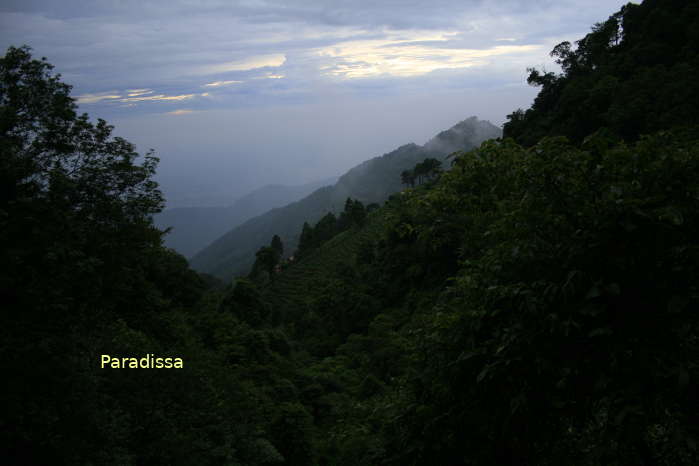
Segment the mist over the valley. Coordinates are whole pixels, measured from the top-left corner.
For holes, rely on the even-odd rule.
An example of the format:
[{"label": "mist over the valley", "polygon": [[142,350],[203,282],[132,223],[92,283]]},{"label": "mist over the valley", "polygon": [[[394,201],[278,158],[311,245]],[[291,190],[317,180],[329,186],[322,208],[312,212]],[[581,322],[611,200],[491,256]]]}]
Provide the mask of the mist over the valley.
[{"label": "mist over the valley", "polygon": [[271,184],[301,185],[340,175],[357,164],[407,143],[424,144],[437,133],[474,114],[499,126],[513,106],[527,106],[535,93],[535,88],[524,87],[518,90],[498,90],[486,95],[473,91],[445,94],[348,100],[342,99],[303,106],[289,106],[239,110],[221,110],[173,116],[166,118],[148,115],[115,121],[116,131],[142,148],[157,147],[156,153],[161,159],[157,178],[166,196],[168,208],[204,206],[226,206],[255,189]]}]

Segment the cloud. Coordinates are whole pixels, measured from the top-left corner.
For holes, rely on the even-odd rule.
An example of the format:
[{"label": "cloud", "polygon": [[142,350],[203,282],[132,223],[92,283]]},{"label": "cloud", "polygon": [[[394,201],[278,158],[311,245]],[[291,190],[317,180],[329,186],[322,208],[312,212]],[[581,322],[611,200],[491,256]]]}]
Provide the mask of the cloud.
[{"label": "cloud", "polygon": [[196,94],[188,94],[168,96],[161,94],[157,95],[149,96],[132,97],[121,99],[121,102],[130,102],[153,101],[178,101],[185,100],[193,98]]},{"label": "cloud", "polygon": [[286,58],[284,54],[268,54],[266,55],[262,55],[250,57],[243,60],[222,63],[204,66],[197,69],[195,74],[212,74],[236,71],[246,71],[268,67],[278,67],[284,64]]},{"label": "cloud", "polygon": [[287,76],[283,74],[271,73],[267,73],[261,76],[254,76],[253,79],[282,79],[286,77]]},{"label": "cloud", "polygon": [[[7,0],[0,2],[0,47],[29,44],[37,57],[46,56],[90,113],[114,123],[119,134],[142,147],[153,147],[165,155],[159,170],[178,179],[165,187],[166,193],[192,194],[194,171],[200,171],[201,186],[209,186],[213,177],[226,189],[247,190],[266,182],[295,182],[306,176],[326,176],[420,136],[426,138],[472,113],[501,123],[512,109],[528,106],[537,91],[526,84],[527,66],[558,70],[548,53],[560,41],[581,39],[593,25],[618,10],[628,0],[432,0],[428,2],[398,0],[335,2],[324,0],[170,0],[166,1],[120,0]],[[261,154],[266,154],[267,165],[261,166]],[[386,136],[389,125],[395,127],[390,138]],[[275,138],[269,138],[269,128],[274,127]]]},{"label": "cloud", "polygon": [[[383,84],[395,86],[393,79],[426,76],[443,69],[469,73],[479,68],[501,67],[502,59],[516,65],[510,79],[517,82],[526,67],[552,63],[546,53],[558,39],[575,39],[620,6],[623,0],[572,0],[519,2],[512,0],[434,0],[428,4],[421,2],[356,0],[352,2],[257,0],[230,2],[226,0],[146,2],[135,0],[106,0],[98,3],[84,0],[9,0],[0,7],[0,45],[29,43],[39,56],[47,56],[81,97],[81,103],[114,108],[110,97],[119,94],[121,99],[152,96],[131,109],[137,110],[170,97],[195,94],[204,86],[220,93],[208,105],[257,105],[276,95],[313,95],[319,86],[327,87],[327,79],[333,80],[340,94],[353,78],[387,79]],[[230,91],[223,87],[247,83]],[[126,95],[111,90],[126,89]],[[509,49],[497,46],[518,46]]]},{"label": "cloud", "polygon": [[455,31],[429,35],[420,34],[413,36],[401,33],[400,38],[354,41],[348,41],[318,50],[317,54],[331,63],[322,66],[323,73],[346,78],[360,78],[379,75],[408,76],[422,75],[436,70],[467,68],[486,64],[491,57],[526,53],[538,50],[540,45],[502,45],[480,49],[448,47],[449,37],[455,35]]},{"label": "cloud", "polygon": [[149,94],[153,93],[153,90],[149,89],[128,89],[126,92],[129,97],[135,97]]},{"label": "cloud", "polygon": [[172,111],[169,112],[165,112],[166,115],[173,115],[177,116],[178,115],[183,115],[193,113],[193,110],[185,109],[180,109]]},{"label": "cloud", "polygon": [[202,85],[205,87],[217,87],[230,85],[235,84],[239,84],[243,82],[244,81],[234,80],[228,80],[224,81],[216,81]]},{"label": "cloud", "polygon": [[83,104],[90,104],[100,102],[106,100],[110,100],[119,99],[123,96],[117,94],[113,92],[91,93],[83,94],[76,97],[78,103]]},{"label": "cloud", "polygon": [[193,93],[192,94],[170,95],[164,95],[164,94],[141,96],[122,98],[118,101],[127,103],[132,102],[164,101],[179,101],[191,99],[198,96],[209,96],[209,93],[201,93],[197,94]]}]

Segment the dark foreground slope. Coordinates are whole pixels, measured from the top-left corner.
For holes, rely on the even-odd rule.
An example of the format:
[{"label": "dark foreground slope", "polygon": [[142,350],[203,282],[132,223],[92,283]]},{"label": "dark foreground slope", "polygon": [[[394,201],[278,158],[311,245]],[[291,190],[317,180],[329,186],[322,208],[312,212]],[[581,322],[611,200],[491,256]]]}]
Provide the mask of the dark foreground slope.
[{"label": "dark foreground slope", "polygon": [[629,146],[594,137],[582,148],[560,138],[544,139],[531,151],[509,140],[484,144],[480,149],[455,157],[455,166],[431,187],[408,191],[373,213],[366,226],[346,231],[280,273],[261,289],[269,311],[267,325],[280,326],[293,342],[299,366],[295,384],[305,410],[314,416],[314,459],[320,464],[602,464],[693,465],[697,462],[696,391],[699,326],[699,266],[699,130],[693,134],[666,131]]},{"label": "dark foreground slope", "polygon": [[175,250],[186,257],[190,257],[226,232],[247,220],[270,210],[300,199],[323,186],[334,184],[337,179],[329,179],[298,186],[270,185],[258,189],[246,195],[227,206],[209,207],[184,207],[168,209],[154,216],[154,223],[160,229],[172,228],[164,238],[165,245]]},{"label": "dark foreground slope", "polygon": [[254,218],[228,232],[192,258],[191,264],[196,270],[214,275],[226,280],[236,275],[248,273],[254,260],[254,253],[261,246],[267,243],[273,235],[278,234],[287,246],[286,251],[293,251],[298,241],[298,236],[305,221],[314,222],[328,212],[340,212],[348,196],[366,203],[382,202],[391,194],[402,189],[400,174],[403,170],[414,168],[415,164],[429,157],[443,159],[451,152],[471,149],[487,139],[498,137],[501,133],[499,129],[488,122],[472,117],[439,134],[425,145],[407,144],[387,154],[367,161],[350,170],[340,178],[334,186],[319,189],[304,199]]}]

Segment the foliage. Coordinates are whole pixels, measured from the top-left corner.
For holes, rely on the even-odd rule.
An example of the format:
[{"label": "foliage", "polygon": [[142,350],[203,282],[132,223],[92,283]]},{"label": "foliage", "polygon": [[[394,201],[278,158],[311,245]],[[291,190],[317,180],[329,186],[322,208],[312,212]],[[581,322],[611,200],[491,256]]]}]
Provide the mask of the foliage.
[{"label": "foliage", "polygon": [[693,399],[688,382],[696,377],[697,332],[694,252],[697,231],[699,155],[695,138],[665,132],[631,146],[611,144],[603,138],[595,138],[579,149],[562,139],[545,139],[528,151],[510,141],[486,144],[480,150],[460,156],[436,188],[414,202],[430,206],[430,220],[413,219],[414,241],[425,235],[433,242],[443,235],[432,227],[441,222],[462,224],[460,235],[444,238],[459,250],[460,269],[441,294],[414,343],[420,375],[406,381],[413,395],[403,408],[412,428],[393,437],[404,461],[432,458],[445,465],[460,461],[466,451],[474,464],[560,464],[572,456],[593,464],[657,464],[690,464],[697,432],[691,420]]},{"label": "foliage", "polygon": [[271,241],[270,246],[276,253],[279,257],[283,257],[284,249],[283,244],[280,237],[278,235],[274,235]]},{"label": "foliage", "polygon": [[699,73],[699,36],[696,31],[699,18],[699,9],[696,3],[677,0],[647,0],[639,5],[629,3],[607,20],[594,26],[592,32],[577,42],[575,48],[569,41],[558,44],[551,53],[563,70],[561,75],[530,69],[528,83],[542,87],[531,108],[525,111],[517,110],[508,116],[509,121],[504,125],[504,135],[530,147],[544,136],[564,135],[577,143],[601,128],[606,128],[614,135],[628,141],[636,141],[641,135],[685,125],[689,126],[699,123],[696,110],[699,105],[699,85],[694,77]]},{"label": "foliage", "polygon": [[411,170],[404,170],[401,174],[401,183],[414,188],[416,181],[419,185],[425,181],[433,180],[441,171],[441,163],[439,160],[432,158],[426,158],[425,160],[415,165],[415,167]]},{"label": "foliage", "polygon": [[[578,112],[570,118],[587,119],[585,124],[569,123],[578,133],[568,135],[557,116],[569,98],[560,89],[602,68],[603,56],[615,47],[635,48],[643,38],[613,24],[639,12],[662,10],[657,2],[646,2],[640,11],[629,5],[573,48],[564,43],[555,50],[565,75],[531,72],[530,81],[543,87],[531,111],[513,113],[528,149],[510,139],[485,144],[478,150],[453,156],[453,166],[435,184],[395,196],[377,213],[387,221],[381,231],[359,241],[355,231],[349,230],[287,271],[282,283],[266,291],[271,300],[290,311],[285,324],[310,357],[306,378],[299,381],[305,403],[326,435],[319,443],[320,460],[329,464],[689,464],[697,463],[696,394],[698,339],[696,245],[699,205],[699,132],[679,109],[664,116],[664,125],[625,132],[601,123],[594,112]],[[330,259],[341,244],[357,244],[340,267]],[[355,314],[359,302],[371,302],[364,319]],[[549,104],[540,122],[532,116]],[[641,133],[675,127],[643,137]],[[561,133],[572,137],[543,137]],[[606,77],[599,86],[613,84]]]},{"label": "foliage", "polygon": [[320,188],[300,200],[250,219],[227,232],[191,258],[190,263],[195,270],[212,274],[225,281],[229,281],[235,276],[247,274],[255,260],[255,252],[266,243],[267,239],[276,234],[282,238],[288,251],[299,249],[300,234],[305,221],[311,225],[330,213],[339,216],[348,197],[366,203],[382,203],[391,195],[401,190],[400,173],[428,157],[441,160],[454,151],[472,149],[485,140],[501,136],[500,129],[488,122],[471,117],[440,133],[423,146],[407,144],[379,157],[368,160],[356,166],[340,177],[336,185]]},{"label": "foliage", "polygon": [[[274,302],[294,290],[306,304],[287,317],[295,339],[318,360],[309,369],[312,379],[299,381],[306,405],[321,428],[331,433],[318,446],[323,462],[345,464],[695,464],[697,432],[693,419],[698,350],[696,239],[699,227],[699,154],[696,131],[661,132],[629,146],[599,133],[579,147],[562,138],[545,139],[529,150],[509,140],[484,144],[479,150],[455,156],[454,165],[431,189],[409,192],[378,211],[389,222],[347,257],[344,267],[326,262],[340,244],[356,240],[350,230],[306,261],[305,270],[320,269],[322,276],[294,275],[290,284],[268,290]],[[367,314],[359,314],[362,302],[370,303]]]},{"label": "foliage", "polygon": [[294,256],[300,259],[307,255],[338,234],[355,226],[360,227],[364,225],[367,215],[367,210],[359,200],[355,200],[348,197],[345,202],[344,209],[337,218],[333,213],[329,213],[319,220],[317,224],[312,228],[307,222],[304,222],[299,241],[299,248]]},{"label": "foliage", "polygon": [[[452,154],[452,168],[435,177],[437,164],[423,162],[420,173],[435,180],[392,196],[381,208],[343,195],[344,209],[338,216],[320,208],[302,227],[296,260],[283,260],[282,232],[269,232],[270,244],[259,249],[251,275],[227,286],[192,272],[182,257],[161,246],[161,234],[149,220],[163,202],[152,177],[156,160],[148,154],[140,166],[132,144],[110,136],[111,127],[76,114],[68,89],[43,61],[31,60],[28,49],[11,49],[1,62],[2,190],[0,213],[3,269],[0,282],[4,303],[1,355],[9,373],[2,437],[6,458],[15,463],[116,464],[248,464],[693,465],[699,463],[696,390],[699,377],[699,129],[687,109],[696,110],[693,83],[687,83],[687,102],[672,110],[648,92],[649,83],[695,67],[696,36],[686,29],[697,9],[683,1],[648,1],[623,8],[573,47],[566,42],[553,49],[564,74],[530,72],[530,82],[542,88],[531,110],[513,112],[505,129],[513,138],[486,142],[473,151]],[[182,355],[187,364],[181,371],[108,371],[97,368],[100,353]],[[425,145],[403,148],[410,165],[391,164],[394,184],[429,151],[472,136],[463,125]]]},{"label": "foliage", "polygon": [[255,280],[262,282],[272,279],[276,270],[279,266],[283,256],[283,243],[278,235],[274,235],[269,246],[261,247],[256,254],[256,259],[249,276]]},{"label": "foliage", "polygon": [[[86,115],[78,115],[68,85],[62,83],[45,60],[33,60],[28,47],[10,48],[0,62],[0,235],[1,249],[0,292],[3,304],[0,355],[4,362],[6,408],[1,416],[3,460],[11,464],[234,464],[308,463],[308,453],[285,446],[309,443],[307,431],[277,433],[276,426],[287,409],[303,421],[303,410],[292,392],[283,410],[276,403],[288,391],[273,384],[292,372],[289,345],[281,331],[250,328],[265,318],[251,284],[239,283],[230,296],[217,290],[206,292],[204,282],[179,255],[161,246],[162,233],[152,226],[151,217],[164,203],[152,177],[158,159],[147,153],[140,165],[133,144],[111,136],[111,127],[102,120],[92,123]],[[184,359],[184,369],[101,369],[101,355],[142,358],[147,354]]]}]

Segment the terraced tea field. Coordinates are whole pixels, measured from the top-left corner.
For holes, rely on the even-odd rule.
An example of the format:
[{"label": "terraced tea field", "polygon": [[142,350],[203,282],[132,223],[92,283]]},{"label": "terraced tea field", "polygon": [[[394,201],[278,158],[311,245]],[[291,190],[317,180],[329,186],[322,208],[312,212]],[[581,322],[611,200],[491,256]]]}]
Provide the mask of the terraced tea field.
[{"label": "terraced tea field", "polygon": [[304,312],[308,302],[312,297],[319,284],[325,280],[328,272],[344,265],[353,266],[356,262],[357,253],[362,245],[368,242],[375,242],[383,230],[386,222],[386,209],[382,208],[370,213],[365,224],[362,228],[354,227],[335,236],[318,248],[308,253],[303,259],[288,266],[281,272],[275,276],[273,281],[263,290],[264,296],[276,315],[283,320],[290,315],[298,316]]}]

